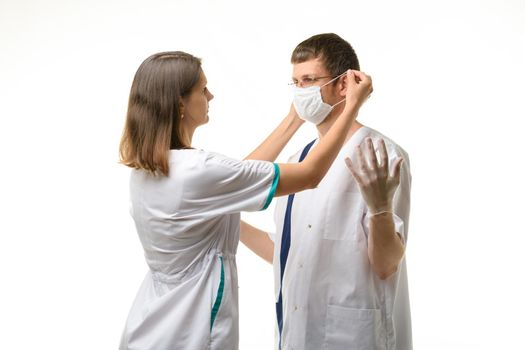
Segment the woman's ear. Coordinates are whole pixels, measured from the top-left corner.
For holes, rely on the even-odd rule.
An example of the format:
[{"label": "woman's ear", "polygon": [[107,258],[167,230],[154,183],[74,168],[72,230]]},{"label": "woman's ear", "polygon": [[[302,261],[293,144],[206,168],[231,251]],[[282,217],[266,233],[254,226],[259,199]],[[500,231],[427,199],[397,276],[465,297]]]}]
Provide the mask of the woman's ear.
[{"label": "woman's ear", "polygon": [[184,105],[182,101],[179,101],[179,111],[180,119],[183,119],[184,117]]}]

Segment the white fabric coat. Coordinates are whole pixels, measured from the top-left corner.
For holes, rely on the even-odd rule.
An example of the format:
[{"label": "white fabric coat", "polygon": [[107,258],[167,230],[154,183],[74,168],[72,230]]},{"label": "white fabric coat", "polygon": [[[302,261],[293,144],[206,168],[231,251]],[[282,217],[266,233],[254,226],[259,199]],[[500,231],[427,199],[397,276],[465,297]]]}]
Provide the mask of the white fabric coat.
[{"label": "white fabric coat", "polygon": [[170,173],[168,177],[162,176],[155,177],[142,170],[133,170],[130,179],[131,211],[149,269],[130,311],[122,337],[120,349],[139,350],[183,349],[188,350],[217,349],[238,349],[238,290],[235,256],[239,238],[240,211],[255,211],[267,206],[272,199],[278,179],[278,168],[270,162],[256,161],[237,161],[218,154],[197,150],[171,150],[169,161]]},{"label": "white fabric coat", "polygon": [[[364,139],[370,135],[376,146],[380,137],[385,139],[390,165],[399,155],[404,158],[401,171],[401,182],[394,198],[395,226],[405,243],[407,239],[410,199],[410,185],[411,179],[408,154],[391,140],[367,127],[360,127],[345,144],[329,171],[318,187],[295,195],[291,217],[291,244],[284,274],[282,290],[283,302],[283,322],[282,349],[307,350],[335,349],[348,350],[412,350],[410,313],[406,265],[404,258],[394,275],[383,281],[378,278],[372,269],[367,252],[368,221],[366,205],[350,172],[345,165],[344,158],[349,156],[354,164],[358,164],[355,148],[359,143],[365,151]],[[281,238],[288,197],[282,197],[277,200],[275,212],[276,228],[274,258],[275,286],[275,300],[278,300],[280,284],[280,260]],[[289,159],[297,163],[301,151]],[[279,333],[277,328],[276,343],[278,349]]]}]

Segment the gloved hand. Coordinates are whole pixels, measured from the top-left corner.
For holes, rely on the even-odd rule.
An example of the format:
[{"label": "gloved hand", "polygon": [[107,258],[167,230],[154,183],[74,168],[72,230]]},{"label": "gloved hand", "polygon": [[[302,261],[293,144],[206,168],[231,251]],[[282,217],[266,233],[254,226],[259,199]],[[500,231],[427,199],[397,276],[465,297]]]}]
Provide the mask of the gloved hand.
[{"label": "gloved hand", "polygon": [[392,203],[395,192],[400,182],[400,170],[403,159],[401,157],[395,160],[391,175],[389,172],[389,161],[385,143],[383,139],[380,139],[378,147],[381,162],[378,161],[371,138],[366,138],[366,143],[368,162],[366,160],[360,145],[356,148],[359,166],[357,169],[348,156],[345,160],[346,164],[359,186],[360,191],[368,207],[369,212],[373,215],[383,212],[392,212]]}]

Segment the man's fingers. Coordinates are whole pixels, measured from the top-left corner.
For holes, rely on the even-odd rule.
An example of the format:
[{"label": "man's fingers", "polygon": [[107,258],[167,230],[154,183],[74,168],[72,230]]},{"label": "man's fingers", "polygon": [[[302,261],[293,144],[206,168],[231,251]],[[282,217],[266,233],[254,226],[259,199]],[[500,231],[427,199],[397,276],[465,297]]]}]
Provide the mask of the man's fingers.
[{"label": "man's fingers", "polygon": [[366,160],[359,144],[356,148],[356,150],[358,155],[358,159],[361,172],[365,175],[368,175],[369,173],[369,172]]},{"label": "man's fingers", "polygon": [[356,170],[354,169],[352,161],[351,162],[350,158],[346,157],[345,160],[346,165],[350,171],[352,175],[356,181],[359,185],[362,185],[362,180]]},{"label": "man's fingers", "polygon": [[369,136],[366,140],[367,147],[368,151],[368,154],[370,162],[370,166],[373,171],[377,171],[378,166],[378,162],[373,143],[371,138]]},{"label": "man's fingers", "polygon": [[386,147],[386,145],[384,139],[381,139],[380,138],[378,147],[381,161],[381,168],[382,166],[385,170],[385,173],[388,174],[389,167],[388,158],[388,153]]},{"label": "man's fingers", "polygon": [[401,157],[397,159],[396,160],[393,165],[392,176],[393,180],[394,178],[395,183],[399,183],[400,179],[400,171],[402,163],[405,160]]}]

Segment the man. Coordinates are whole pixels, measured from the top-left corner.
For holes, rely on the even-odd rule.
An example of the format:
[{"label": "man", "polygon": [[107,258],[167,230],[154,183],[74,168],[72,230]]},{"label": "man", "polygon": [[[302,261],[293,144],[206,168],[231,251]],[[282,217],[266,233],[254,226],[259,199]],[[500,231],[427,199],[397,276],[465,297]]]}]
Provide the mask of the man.
[{"label": "man", "polygon": [[[345,144],[327,174],[318,187],[277,201],[275,210],[276,234],[272,241],[265,233],[245,223],[241,226],[241,241],[268,262],[273,260],[275,274],[277,327],[276,349],[305,349],[412,350],[410,313],[406,266],[404,255],[408,229],[411,179],[408,156],[404,150],[387,137],[355,121],[350,130]],[[299,44],[292,54],[293,80],[296,86],[294,106],[301,119],[316,123],[320,139],[325,135],[344,108],[346,85],[344,74],[348,69],[360,70],[358,59],[350,44],[335,34],[322,34],[311,37]],[[290,162],[300,161],[317,140],[290,158]]]}]

